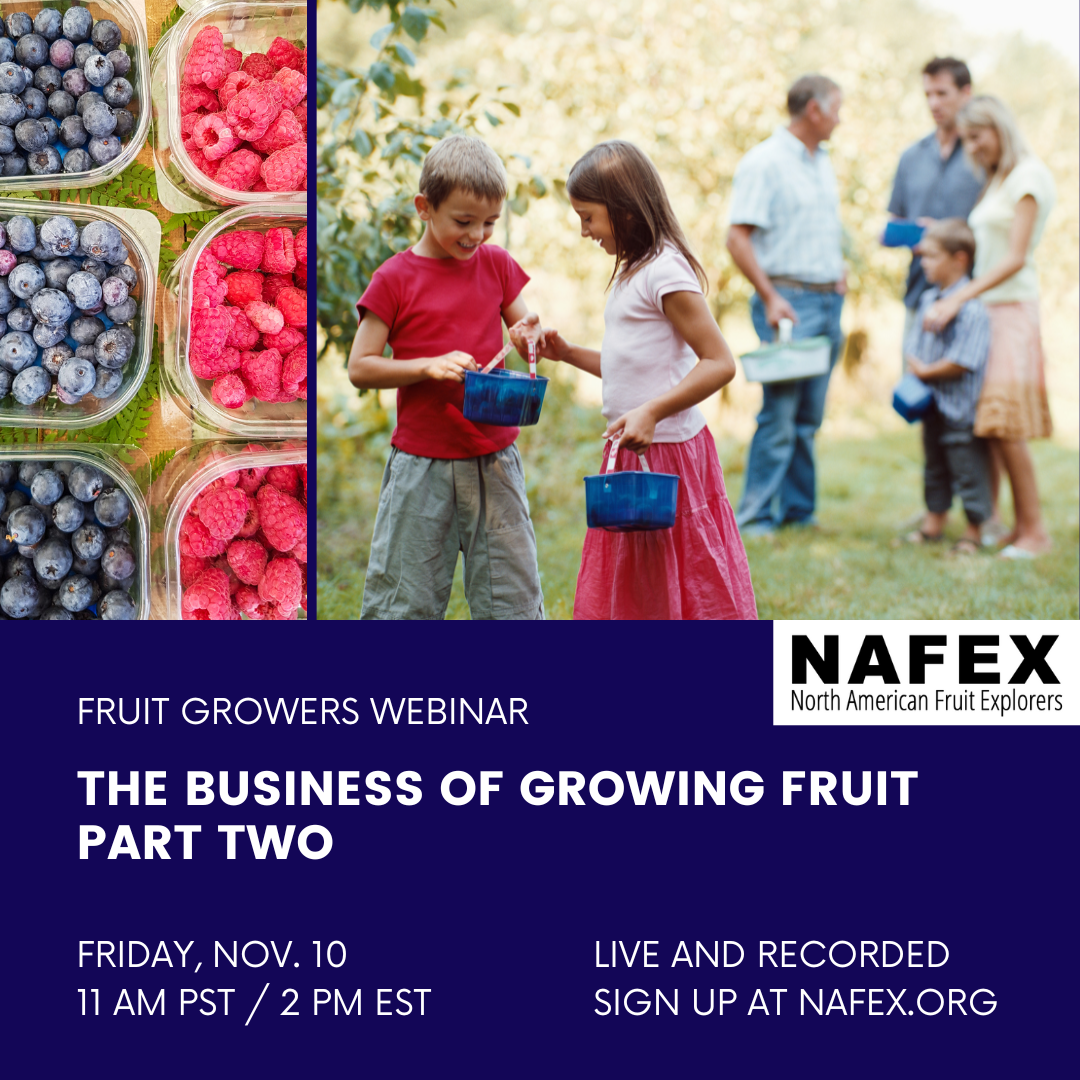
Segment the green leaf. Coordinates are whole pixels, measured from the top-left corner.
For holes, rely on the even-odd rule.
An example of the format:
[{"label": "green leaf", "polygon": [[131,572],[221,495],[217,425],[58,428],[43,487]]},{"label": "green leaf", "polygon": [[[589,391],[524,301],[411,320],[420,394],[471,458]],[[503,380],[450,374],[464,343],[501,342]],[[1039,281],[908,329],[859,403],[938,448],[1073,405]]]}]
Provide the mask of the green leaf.
[{"label": "green leaf", "polygon": [[428,26],[431,21],[430,14],[414,5],[410,4],[405,7],[401,17],[401,25],[405,32],[417,42],[422,41],[426,35]]},{"label": "green leaf", "polygon": [[396,28],[396,26],[393,22],[382,27],[374,33],[370,39],[370,45],[377,51],[381,51],[383,45]]},{"label": "green leaf", "polygon": [[343,81],[338,84],[331,95],[330,102],[334,105],[339,107],[345,105],[359,94],[359,78],[351,78]]},{"label": "green leaf", "polygon": [[162,36],[184,16],[184,9],[177,4],[162,23],[159,36]]},{"label": "green leaf", "polygon": [[408,48],[401,44],[394,44],[393,49],[399,60],[405,65],[410,67],[415,66],[416,62],[415,54]]},{"label": "green leaf", "polygon": [[393,89],[395,76],[393,71],[388,64],[379,60],[369,68],[368,75],[372,82],[385,92]]},{"label": "green leaf", "polygon": [[521,113],[520,107],[516,104],[504,101],[499,103],[516,117],[520,117]]},{"label": "green leaf", "polygon": [[359,155],[364,158],[370,155],[373,149],[373,142],[366,132],[361,129],[355,132],[353,136],[353,145]]},{"label": "green leaf", "polygon": [[502,121],[490,112],[485,109],[484,115],[489,122],[493,127],[501,125]]}]

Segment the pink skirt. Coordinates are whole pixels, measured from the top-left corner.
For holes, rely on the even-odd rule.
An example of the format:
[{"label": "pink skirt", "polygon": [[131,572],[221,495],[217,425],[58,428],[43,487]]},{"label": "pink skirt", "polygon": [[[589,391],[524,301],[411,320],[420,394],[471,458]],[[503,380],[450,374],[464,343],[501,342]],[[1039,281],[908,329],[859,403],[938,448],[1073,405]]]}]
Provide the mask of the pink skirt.
[{"label": "pink skirt", "polygon": [[[588,529],[575,594],[574,618],[592,620],[654,620],[757,619],[756,605],[746,554],[726,492],[715,443],[707,427],[683,443],[653,443],[645,455],[652,472],[679,475],[676,523],[670,530],[618,533],[597,529]],[[622,471],[640,469],[637,455],[622,448],[616,467]]]}]

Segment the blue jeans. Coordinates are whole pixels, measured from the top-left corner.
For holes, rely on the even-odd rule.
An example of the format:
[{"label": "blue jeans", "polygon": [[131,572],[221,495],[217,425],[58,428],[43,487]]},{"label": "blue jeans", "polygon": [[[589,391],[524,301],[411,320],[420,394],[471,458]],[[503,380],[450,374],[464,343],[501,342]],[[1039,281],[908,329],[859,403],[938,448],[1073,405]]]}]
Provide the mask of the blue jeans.
[{"label": "blue jeans", "polygon": [[[737,525],[762,531],[786,524],[807,524],[813,520],[816,494],[814,437],[822,421],[829,379],[844,340],[839,321],[844,297],[835,293],[819,293],[803,289],[782,287],[777,290],[793,307],[798,318],[792,334],[795,339],[824,335],[832,340],[830,372],[813,378],[763,384],[763,403],[750,447],[744,488],[737,516]],[[773,342],[776,333],[766,320],[764,304],[756,293],[750,304],[754,327],[763,343]]]}]

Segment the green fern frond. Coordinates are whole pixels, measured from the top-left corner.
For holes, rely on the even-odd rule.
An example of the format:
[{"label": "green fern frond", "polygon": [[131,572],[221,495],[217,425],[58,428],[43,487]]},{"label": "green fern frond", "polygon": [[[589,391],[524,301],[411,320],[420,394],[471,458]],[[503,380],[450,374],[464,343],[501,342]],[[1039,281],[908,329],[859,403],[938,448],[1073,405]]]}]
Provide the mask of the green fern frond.
[{"label": "green fern frond", "polygon": [[164,36],[165,33],[180,20],[184,14],[184,9],[177,4],[161,24],[160,36]]}]

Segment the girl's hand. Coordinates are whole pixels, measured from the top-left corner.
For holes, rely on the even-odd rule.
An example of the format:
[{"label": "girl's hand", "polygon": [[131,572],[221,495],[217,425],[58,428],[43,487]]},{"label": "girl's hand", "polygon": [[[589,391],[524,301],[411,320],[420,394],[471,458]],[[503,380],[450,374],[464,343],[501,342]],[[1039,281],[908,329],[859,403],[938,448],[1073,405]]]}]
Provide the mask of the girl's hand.
[{"label": "girl's hand", "polygon": [[652,443],[655,430],[656,420],[652,415],[648,402],[631,411],[609,424],[604,438],[618,438],[620,447],[624,447],[638,454],[643,453]]},{"label": "girl's hand", "polygon": [[537,344],[537,357],[557,361],[565,361],[572,347],[559,333],[556,329],[544,328],[543,332],[543,339]]},{"label": "girl's hand", "polygon": [[958,302],[953,295],[936,301],[929,307],[923,321],[923,329],[933,333],[940,333],[958,314],[962,306],[962,302]]},{"label": "girl's hand", "polygon": [[460,383],[464,382],[465,372],[478,370],[478,366],[471,355],[460,351],[453,351],[442,356],[432,358],[425,367],[424,371],[426,377],[439,381],[452,381]]}]

